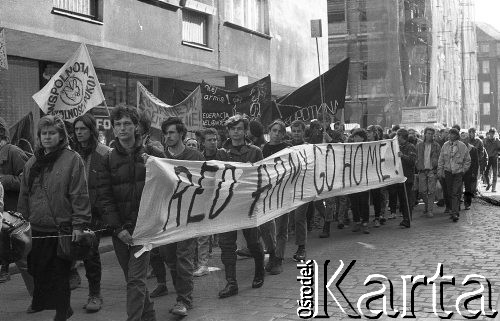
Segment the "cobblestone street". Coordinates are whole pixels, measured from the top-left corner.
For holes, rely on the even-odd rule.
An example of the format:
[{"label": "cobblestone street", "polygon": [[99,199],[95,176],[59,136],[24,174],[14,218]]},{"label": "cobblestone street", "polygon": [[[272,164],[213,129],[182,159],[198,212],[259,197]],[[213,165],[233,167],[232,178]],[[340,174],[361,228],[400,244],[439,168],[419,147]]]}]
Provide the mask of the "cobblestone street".
[{"label": "cobblestone street", "polygon": [[[392,281],[394,288],[394,307],[402,311],[402,275],[424,275],[430,278],[435,275],[438,263],[442,263],[444,275],[455,276],[456,286],[445,285],[444,305],[446,309],[454,312],[453,320],[465,319],[456,312],[455,301],[460,294],[476,290],[478,285],[460,286],[467,274],[481,274],[491,282],[493,308],[497,303],[497,298],[500,291],[500,278],[498,272],[498,262],[500,258],[500,240],[498,216],[499,208],[476,198],[470,211],[462,211],[459,223],[454,223],[442,213],[444,208],[438,208],[434,218],[427,218],[422,215],[422,204],[416,208],[411,229],[399,229],[399,220],[391,220],[380,228],[371,228],[371,234],[352,233],[350,229],[339,230],[335,228],[330,239],[318,239],[319,230],[315,229],[308,237],[307,252],[309,258],[317,260],[321,272],[324,260],[330,260],[328,278],[332,277],[341,260],[345,263],[344,271],[353,259],[357,261],[341,284],[341,288],[354,307],[361,295],[380,289],[380,285],[364,287],[363,283],[370,274],[382,274]],[[300,286],[296,279],[299,271],[291,257],[295,249],[293,234],[289,241],[283,273],[277,276],[267,276],[263,288],[252,290],[253,260],[240,258],[237,265],[240,294],[223,300],[217,298],[217,292],[225,286],[224,272],[220,270],[195,280],[195,307],[184,320],[297,320],[296,310]],[[81,308],[86,301],[87,285],[82,266],[78,269],[83,278],[82,286],[72,292],[72,305],[76,313],[70,320],[125,320],[125,289],[123,276],[113,252],[108,252],[103,255],[103,293],[105,302],[102,310],[95,314],[88,314]],[[49,320],[53,317],[54,311],[46,311],[30,315],[24,312],[30,303],[20,276],[15,274],[10,282],[0,285],[0,320]],[[417,320],[439,320],[432,310],[432,286],[416,288],[415,297],[415,311]],[[170,292],[168,296],[155,299],[155,306],[158,320],[176,320],[167,310],[176,302],[173,287],[169,280],[168,285]],[[332,299],[328,296],[328,313],[333,320],[349,319],[348,315],[343,314]],[[222,268],[217,248],[210,262],[210,266]],[[148,282],[150,290],[155,287],[155,280],[151,278]],[[381,300],[372,303],[372,308],[379,308]],[[485,305],[488,312],[487,288],[485,289]],[[479,300],[475,300],[469,309],[475,309]],[[319,274],[319,284],[323,283],[323,273]],[[336,292],[337,298],[346,305],[340,294]],[[408,299],[410,292],[411,285],[408,285]],[[322,305],[319,314],[324,314]],[[320,299],[324,293],[320,290]],[[383,315],[381,319],[390,319]]]}]

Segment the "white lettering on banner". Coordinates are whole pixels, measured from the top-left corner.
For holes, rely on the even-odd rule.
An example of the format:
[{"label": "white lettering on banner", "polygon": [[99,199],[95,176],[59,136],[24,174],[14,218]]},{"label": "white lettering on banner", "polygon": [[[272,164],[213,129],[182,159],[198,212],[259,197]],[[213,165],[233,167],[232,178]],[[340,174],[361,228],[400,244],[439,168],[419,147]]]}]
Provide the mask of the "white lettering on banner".
[{"label": "white lettering on banner", "polygon": [[137,108],[147,114],[151,120],[151,126],[154,128],[161,129],[161,123],[169,117],[180,117],[186,125],[189,131],[195,131],[202,128],[201,101],[201,92],[199,86],[182,102],[174,106],[166,104],[152,94],[139,82],[137,82]]},{"label": "white lettering on banner", "polygon": [[59,114],[64,120],[72,122],[76,118],[104,101],[104,97],[86,47],[83,43],[80,47],[66,63],[50,80],[33,98],[42,110],[44,112],[48,114]]},{"label": "white lettering on banner", "polygon": [[246,163],[228,163],[217,161],[197,162],[154,158],[150,156],[146,165],[147,170],[146,181],[142,196],[136,228],[133,235],[135,244],[144,245],[149,248],[190,238],[258,226],[313,200],[354,193],[393,184],[405,182],[400,158],[396,157],[400,147],[395,139],[374,142],[364,143],[301,145],[288,148],[254,164]]}]

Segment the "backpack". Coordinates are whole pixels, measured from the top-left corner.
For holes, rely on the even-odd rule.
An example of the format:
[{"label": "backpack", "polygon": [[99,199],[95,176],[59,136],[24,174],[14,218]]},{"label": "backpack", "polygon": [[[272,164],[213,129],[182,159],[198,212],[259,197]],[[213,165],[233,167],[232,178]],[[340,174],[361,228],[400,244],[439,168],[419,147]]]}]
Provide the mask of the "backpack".
[{"label": "backpack", "polygon": [[32,241],[31,236],[31,228],[30,223],[26,221],[21,213],[10,211],[5,212],[0,212],[0,219],[1,223],[0,232],[0,261],[6,264],[12,263],[17,261],[24,257],[26,257],[31,250]]}]

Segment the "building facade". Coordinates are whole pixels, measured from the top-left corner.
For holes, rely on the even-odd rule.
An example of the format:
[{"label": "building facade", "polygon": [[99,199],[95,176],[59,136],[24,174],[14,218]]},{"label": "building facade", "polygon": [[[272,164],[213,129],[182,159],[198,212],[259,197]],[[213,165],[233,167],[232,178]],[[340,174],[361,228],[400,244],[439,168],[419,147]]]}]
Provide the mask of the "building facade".
[{"label": "building facade", "polygon": [[477,96],[475,49],[475,34],[472,23],[473,13],[473,2],[469,0],[458,1],[452,0],[328,0],[329,38],[330,66],[334,65],[347,56],[351,57],[351,62],[344,118],[348,121],[362,125],[377,124],[387,127],[397,124],[420,129],[430,124],[443,123],[449,126],[456,124],[463,126],[473,125],[476,120],[477,100],[467,98]]},{"label": "building facade", "polygon": [[[326,19],[326,0],[303,1],[299,0],[278,1],[274,0],[52,0],[27,1],[4,0],[0,2],[0,27],[5,30],[9,69],[0,73],[0,112],[11,125],[28,112],[38,109],[31,96],[41,88],[82,43],[86,43],[109,107],[124,103],[135,105],[137,80],[166,103],[175,104],[203,80],[217,86],[235,88],[271,74],[273,95],[279,96],[287,93],[316,77],[318,68],[315,41],[311,36],[310,19]],[[327,39],[323,36],[320,40],[322,70],[326,70],[328,65]]]},{"label": "building facade", "polygon": [[500,31],[496,30],[490,25],[483,23],[477,23],[477,29],[476,27],[478,46],[478,54],[477,58],[478,62],[479,107],[479,127],[481,131],[487,131],[493,127],[499,129],[500,123],[499,101],[500,97]]}]

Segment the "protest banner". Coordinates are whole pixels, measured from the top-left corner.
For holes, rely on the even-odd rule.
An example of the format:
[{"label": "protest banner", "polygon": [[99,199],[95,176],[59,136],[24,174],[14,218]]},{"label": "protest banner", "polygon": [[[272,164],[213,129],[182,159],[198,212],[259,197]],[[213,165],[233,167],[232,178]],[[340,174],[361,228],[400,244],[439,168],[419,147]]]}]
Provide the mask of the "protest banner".
[{"label": "protest banner", "polygon": [[0,28],[0,70],[3,69],[7,70],[8,68],[7,56],[5,40],[5,33],[3,28]]},{"label": "protest banner", "polygon": [[259,121],[265,126],[272,122],[271,81],[270,75],[251,84],[243,86],[235,90],[227,90],[202,82],[201,86],[202,98],[203,122],[204,127],[224,128],[224,123],[226,119],[238,113],[247,115],[251,119],[255,119]]},{"label": "protest banner", "polygon": [[180,117],[187,126],[188,131],[194,132],[202,128],[201,92],[199,86],[192,92],[180,103],[174,106],[169,105],[163,102],[151,93],[139,82],[137,82],[137,106],[138,110],[147,114],[151,120],[151,127],[161,130],[161,123],[169,117]]},{"label": "protest banner", "polygon": [[[324,103],[322,106],[319,76],[291,93],[276,99],[275,104],[275,108],[273,108],[273,119],[279,118],[283,120],[288,127],[296,119],[308,122],[313,119],[317,119],[322,112],[324,106],[326,114],[335,115],[339,109],[343,109],[344,107],[348,76],[349,64],[349,59],[346,59],[321,75],[322,80],[324,84]],[[336,118],[340,119],[340,115]]]},{"label": "protest banner", "polygon": [[399,146],[396,139],[363,143],[329,144],[307,144],[287,148],[257,163],[230,163],[215,161],[199,162],[163,159],[150,157],[146,165],[146,181],[141,200],[136,228],[133,235],[134,244],[145,245],[145,250],[161,245],[196,237],[258,226],[313,200],[354,193],[404,182],[401,160],[398,156]]},{"label": "protest banner", "polygon": [[49,114],[59,114],[65,121],[72,122],[79,116],[85,113],[105,100],[102,90],[85,44],[81,44],[79,48],[63,66],[40,91],[33,95],[33,98],[44,113]]}]

